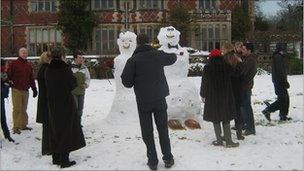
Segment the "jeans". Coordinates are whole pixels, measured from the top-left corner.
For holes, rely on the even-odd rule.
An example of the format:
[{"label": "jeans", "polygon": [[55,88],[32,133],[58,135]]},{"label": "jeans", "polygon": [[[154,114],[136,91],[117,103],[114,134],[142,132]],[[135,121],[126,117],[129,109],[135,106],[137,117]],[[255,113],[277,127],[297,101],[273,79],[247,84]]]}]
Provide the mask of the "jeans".
[{"label": "jeans", "polygon": [[270,112],[274,112],[278,110],[280,110],[280,117],[283,118],[287,116],[288,115],[289,107],[289,97],[287,89],[281,86],[275,85],[275,93],[277,96],[277,100],[268,107],[267,108],[268,111]]},{"label": "jeans", "polygon": [[84,99],[85,95],[73,95],[76,105],[77,111],[77,113],[80,118],[80,124],[81,122],[81,118],[83,113],[84,103]]},{"label": "jeans", "polygon": [[146,145],[147,149],[147,152],[148,162],[155,164],[158,163],[157,154],[155,146],[153,130],[153,121],[152,117],[154,113],[154,116],[155,124],[156,124],[159,136],[159,141],[160,143],[163,156],[162,160],[169,160],[173,158],[173,156],[171,152],[171,148],[170,141],[168,133],[168,127],[167,123],[168,121],[167,108],[167,104],[165,99],[161,99],[161,100],[149,103],[142,103],[138,101],[137,101],[140,123],[143,140]]},{"label": "jeans", "polygon": [[254,117],[252,108],[251,103],[251,97],[252,91],[250,90],[244,90],[242,93],[241,107],[242,117],[245,125],[246,131],[251,132],[255,134],[255,128]]}]

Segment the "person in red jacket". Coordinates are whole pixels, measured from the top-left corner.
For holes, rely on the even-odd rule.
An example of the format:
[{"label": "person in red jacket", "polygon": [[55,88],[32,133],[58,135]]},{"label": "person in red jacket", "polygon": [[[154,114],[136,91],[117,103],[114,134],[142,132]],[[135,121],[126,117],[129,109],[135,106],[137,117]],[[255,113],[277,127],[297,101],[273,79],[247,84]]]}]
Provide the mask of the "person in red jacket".
[{"label": "person in red jacket", "polygon": [[12,93],[13,111],[12,116],[13,114],[13,133],[16,134],[14,133],[20,134],[22,129],[23,130],[30,130],[33,128],[27,127],[28,121],[28,115],[26,111],[27,109],[29,92],[28,91],[29,88],[31,88],[33,92],[33,97],[37,97],[37,90],[34,79],[33,73],[33,69],[30,63],[27,61],[28,51],[26,48],[20,48],[18,53],[19,55],[18,59],[14,61],[10,64],[7,72],[9,80],[12,86]]}]

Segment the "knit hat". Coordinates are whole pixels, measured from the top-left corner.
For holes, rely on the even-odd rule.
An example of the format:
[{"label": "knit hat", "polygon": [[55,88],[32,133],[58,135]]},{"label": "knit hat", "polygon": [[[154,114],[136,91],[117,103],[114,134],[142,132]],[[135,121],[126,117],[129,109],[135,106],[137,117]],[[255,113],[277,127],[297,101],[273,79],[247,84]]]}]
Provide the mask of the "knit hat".
[{"label": "knit hat", "polygon": [[211,50],[211,51],[209,55],[210,58],[217,57],[221,56],[221,51],[218,49],[215,49]]},{"label": "knit hat", "polygon": [[285,51],[286,49],[286,44],[284,43],[277,43],[276,46],[276,51]]},{"label": "knit hat", "polygon": [[248,42],[243,45],[247,48],[245,49],[251,50],[251,52],[254,52],[254,48],[253,43],[250,43]]}]

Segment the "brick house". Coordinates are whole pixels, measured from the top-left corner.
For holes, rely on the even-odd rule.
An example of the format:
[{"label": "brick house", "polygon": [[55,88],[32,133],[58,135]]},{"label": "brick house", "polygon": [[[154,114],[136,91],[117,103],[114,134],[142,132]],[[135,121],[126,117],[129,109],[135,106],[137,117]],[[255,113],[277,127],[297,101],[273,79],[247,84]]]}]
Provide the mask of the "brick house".
[{"label": "brick house", "polygon": [[[118,53],[116,44],[116,40],[120,31],[125,30],[130,30],[139,33],[147,33],[151,39],[155,41],[161,22],[168,17],[168,12],[175,7],[178,2],[190,8],[189,13],[196,16],[197,21],[190,26],[193,28],[187,35],[187,45],[201,50],[209,50],[220,46],[225,42],[231,42],[231,11],[238,5],[248,5],[249,9],[249,13],[253,16],[254,1],[248,0],[92,0],[88,9],[96,12],[100,23],[94,30],[92,41],[89,46],[88,54],[107,55]],[[55,0],[1,0],[1,56],[9,56],[16,55],[17,50],[21,47],[28,47],[31,56],[38,56],[44,51],[56,44],[63,44],[62,35],[60,31],[55,28],[57,21],[57,17],[56,13],[59,2]]]}]

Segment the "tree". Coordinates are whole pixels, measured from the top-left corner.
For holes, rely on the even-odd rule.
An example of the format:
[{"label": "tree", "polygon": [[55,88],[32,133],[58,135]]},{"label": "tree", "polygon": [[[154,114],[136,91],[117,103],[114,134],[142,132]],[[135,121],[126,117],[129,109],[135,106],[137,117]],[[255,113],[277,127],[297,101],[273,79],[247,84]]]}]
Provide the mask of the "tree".
[{"label": "tree", "polygon": [[187,35],[191,28],[191,26],[190,24],[192,20],[191,21],[191,16],[187,8],[180,4],[178,4],[175,8],[170,10],[169,13],[169,15],[167,23],[173,26],[178,30],[181,32],[181,37],[180,42],[181,40],[181,45],[186,45],[187,43]]},{"label": "tree", "polygon": [[65,45],[71,52],[75,52],[76,50],[80,50],[84,51],[87,50],[87,46],[92,38],[93,29],[97,24],[97,19],[95,13],[87,9],[88,5],[90,4],[90,0],[60,0],[59,3],[60,3],[58,15],[58,23],[57,27],[63,32]]},{"label": "tree", "polygon": [[246,36],[247,32],[251,30],[250,22],[250,18],[247,8],[243,6],[237,6],[232,13],[232,39],[233,41],[237,41],[244,40]]},{"label": "tree", "polygon": [[303,1],[301,0],[288,1],[286,0],[280,0],[282,1],[278,4],[283,8],[281,9],[283,10],[279,11],[278,16],[279,18],[277,24],[277,29],[280,31],[285,31],[298,33],[302,34],[303,30]]}]

